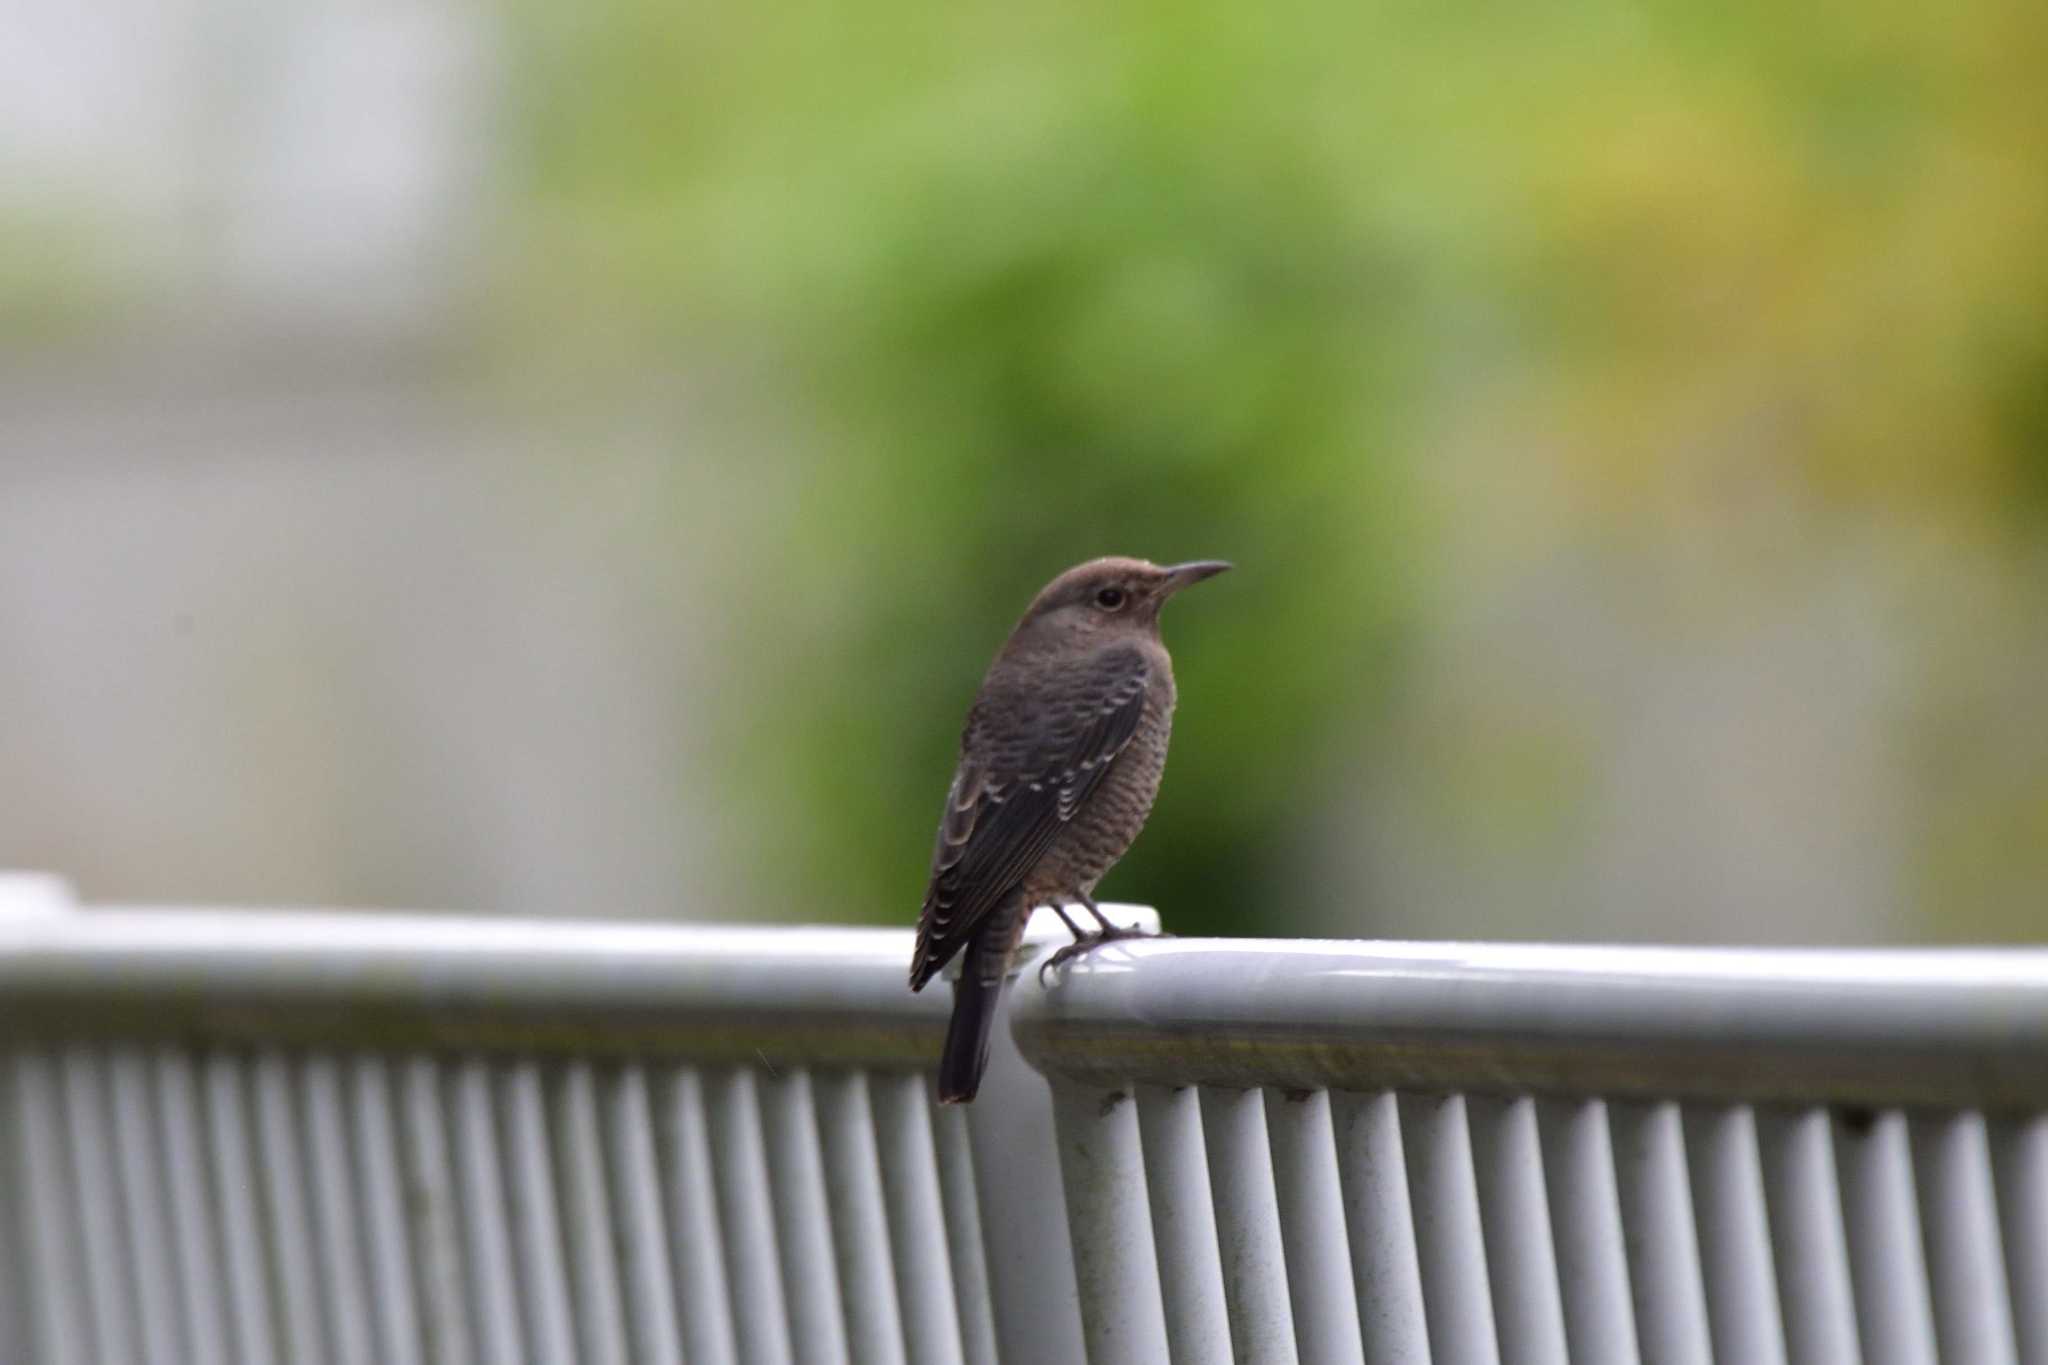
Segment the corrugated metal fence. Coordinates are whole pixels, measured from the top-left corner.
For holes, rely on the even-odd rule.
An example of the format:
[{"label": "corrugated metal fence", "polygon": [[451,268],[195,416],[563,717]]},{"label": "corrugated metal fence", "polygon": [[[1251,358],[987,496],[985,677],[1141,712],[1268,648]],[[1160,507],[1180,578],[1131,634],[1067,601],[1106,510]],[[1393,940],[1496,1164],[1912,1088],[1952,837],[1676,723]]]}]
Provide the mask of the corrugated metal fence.
[{"label": "corrugated metal fence", "polygon": [[982,1100],[962,1111],[927,1100],[947,1000],[905,991],[909,933],[75,908],[46,880],[0,879],[0,1360],[30,1362],[334,1362],[962,1362],[1138,1362],[2048,1362],[2048,956],[2032,953],[1766,953],[1170,941],[1116,944],[1015,989],[1015,1046],[1003,1038]]}]

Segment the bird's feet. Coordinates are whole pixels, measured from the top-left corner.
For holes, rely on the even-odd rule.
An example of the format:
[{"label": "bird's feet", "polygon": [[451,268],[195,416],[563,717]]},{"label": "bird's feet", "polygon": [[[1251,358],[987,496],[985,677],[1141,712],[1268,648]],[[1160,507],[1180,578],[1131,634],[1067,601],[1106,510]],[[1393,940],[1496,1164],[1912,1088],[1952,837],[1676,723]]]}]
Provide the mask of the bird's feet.
[{"label": "bird's feet", "polygon": [[1173,935],[1163,932],[1150,932],[1138,926],[1119,926],[1105,922],[1104,927],[1097,932],[1076,937],[1074,941],[1052,953],[1040,966],[1039,973],[1041,985],[1047,972],[1106,943],[1120,940],[1150,938],[1169,938]]}]

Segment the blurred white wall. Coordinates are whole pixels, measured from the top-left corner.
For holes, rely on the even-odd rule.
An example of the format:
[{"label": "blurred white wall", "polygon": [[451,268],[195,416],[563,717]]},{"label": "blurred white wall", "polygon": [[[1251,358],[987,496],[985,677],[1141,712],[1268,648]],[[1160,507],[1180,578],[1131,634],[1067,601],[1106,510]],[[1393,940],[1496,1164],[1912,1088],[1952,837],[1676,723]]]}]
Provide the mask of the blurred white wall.
[{"label": "blurred white wall", "polygon": [[672,549],[669,488],[657,459],[620,453],[566,473],[537,458],[499,418],[466,414],[442,392],[377,374],[309,381],[253,364],[234,377],[126,375],[56,395],[7,394],[0,516],[0,864],[63,871],[92,898],[331,903],[680,915],[714,914],[704,861],[712,826],[691,802],[692,599]]},{"label": "blurred white wall", "polygon": [[472,276],[465,265],[487,197],[500,41],[487,8],[464,0],[313,0],[280,6],[245,0],[0,0],[0,217],[63,235],[45,244],[62,268],[103,275],[94,283],[170,309],[182,328],[259,325],[292,331],[432,327]]},{"label": "blurred white wall", "polygon": [[[491,191],[500,40],[485,6],[405,0],[0,0],[0,229],[46,261],[15,262],[13,288],[69,290],[59,323],[0,319],[0,669],[0,864],[63,872],[95,899],[303,902],[681,915],[714,913],[702,854],[715,836],[691,807],[689,595],[677,569],[660,430],[537,433],[523,417],[464,397],[460,326]],[[609,442],[580,474],[559,456],[563,443]]]}]

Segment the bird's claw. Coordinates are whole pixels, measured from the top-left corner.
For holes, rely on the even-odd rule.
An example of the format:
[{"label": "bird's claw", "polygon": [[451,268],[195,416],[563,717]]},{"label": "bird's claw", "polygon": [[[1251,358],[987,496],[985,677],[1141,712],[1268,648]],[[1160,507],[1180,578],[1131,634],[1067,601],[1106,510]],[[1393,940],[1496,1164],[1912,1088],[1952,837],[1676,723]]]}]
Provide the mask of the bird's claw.
[{"label": "bird's claw", "polygon": [[1044,984],[1047,973],[1091,949],[1103,939],[1100,935],[1091,935],[1084,938],[1079,938],[1052,953],[1041,964],[1038,972],[1040,984]]},{"label": "bird's claw", "polygon": [[1171,938],[1171,933],[1147,931],[1138,925],[1126,927],[1112,927],[1078,938],[1049,955],[1039,967],[1039,978],[1042,985],[1047,972],[1106,943],[1121,940],[1147,938]]}]

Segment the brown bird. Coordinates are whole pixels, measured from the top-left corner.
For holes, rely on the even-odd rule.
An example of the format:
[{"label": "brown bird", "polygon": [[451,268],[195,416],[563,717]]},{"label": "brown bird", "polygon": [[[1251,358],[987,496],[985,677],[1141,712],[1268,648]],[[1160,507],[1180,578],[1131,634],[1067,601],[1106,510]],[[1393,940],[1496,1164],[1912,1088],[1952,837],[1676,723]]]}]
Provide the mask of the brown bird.
[{"label": "brown bird", "polygon": [[[1092,899],[1097,883],[1129,848],[1147,819],[1161,780],[1176,697],[1171,661],[1157,628],[1161,607],[1176,591],[1231,568],[1219,560],[1165,566],[1114,556],[1084,563],[1063,573],[1038,594],[995,658],[966,719],[958,763],[941,820],[909,978],[918,991],[957,953],[966,951],[938,1076],[940,1102],[971,1101],[987,1063],[995,1010],[1027,917],[1039,905],[1054,905],[1076,939],[1061,956],[1135,932],[1111,925]],[[1086,935],[1066,913],[1068,902],[1086,906],[1100,930]]]}]

